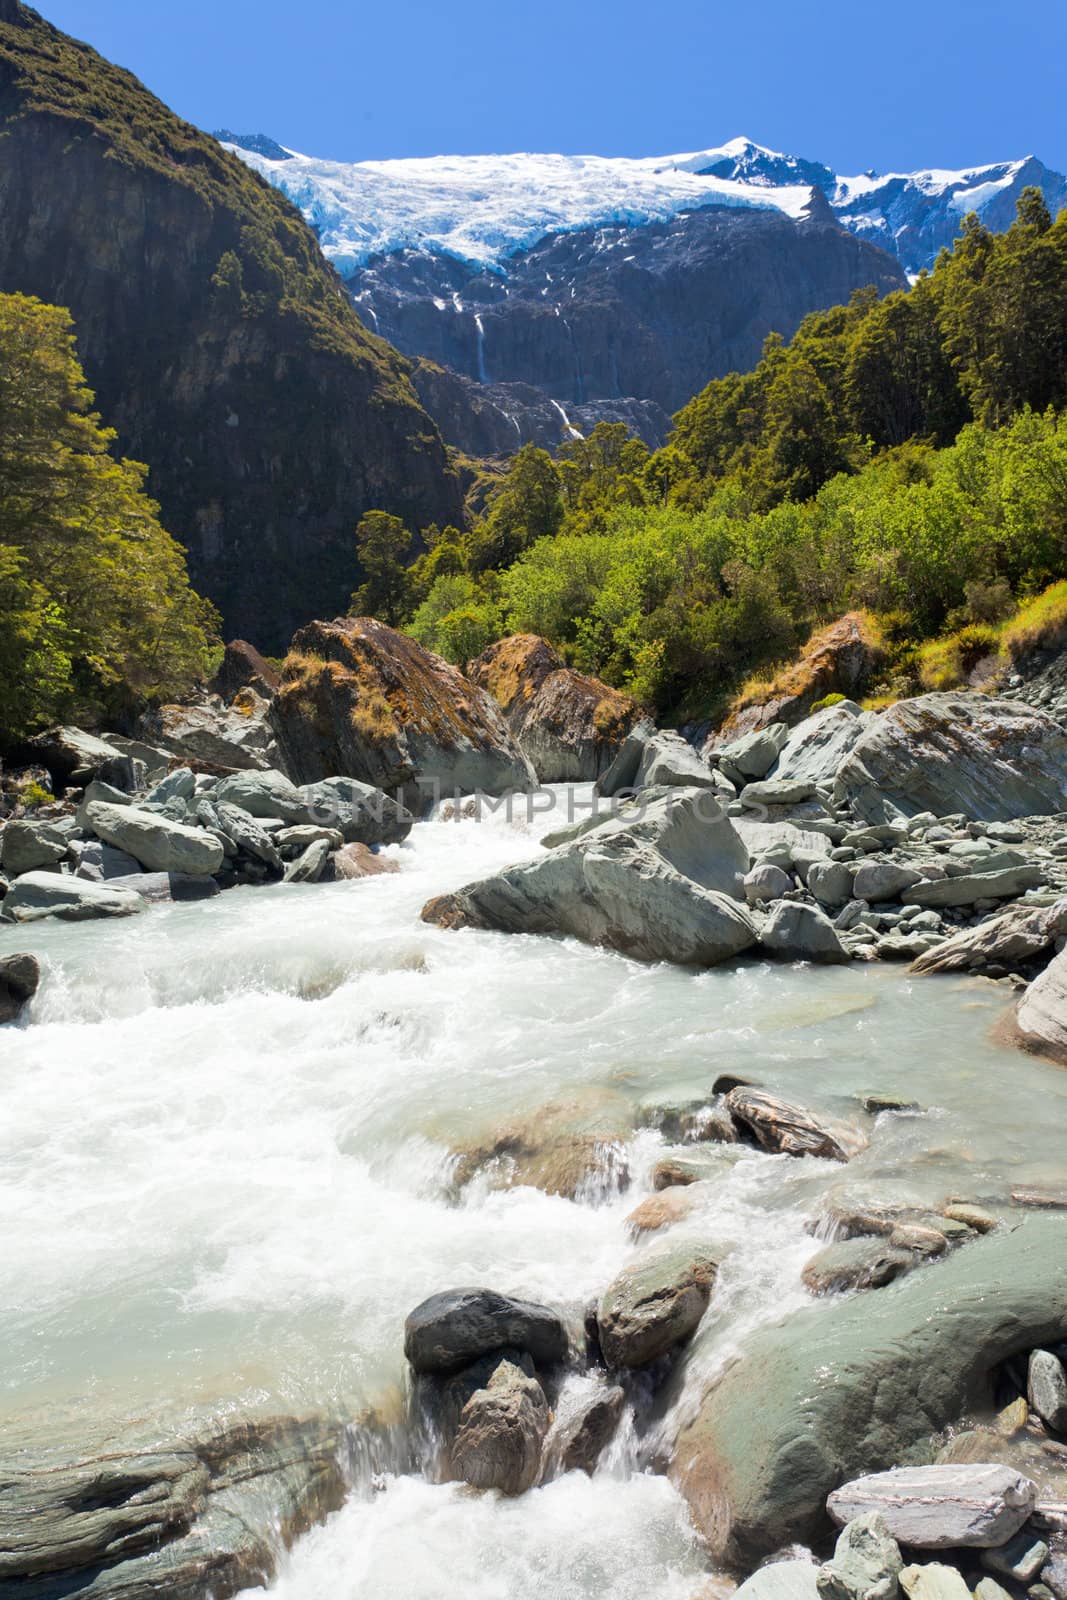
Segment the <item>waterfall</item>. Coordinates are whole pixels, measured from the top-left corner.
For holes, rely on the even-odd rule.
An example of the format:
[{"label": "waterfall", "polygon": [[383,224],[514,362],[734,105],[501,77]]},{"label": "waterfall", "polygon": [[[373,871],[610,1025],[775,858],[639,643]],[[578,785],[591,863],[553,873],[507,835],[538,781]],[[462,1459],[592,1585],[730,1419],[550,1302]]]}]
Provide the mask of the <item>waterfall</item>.
[{"label": "waterfall", "polygon": [[483,321],[480,314],[475,316],[475,324],[477,332],[477,373],[479,382],[486,385],[489,381],[487,376],[485,360],[485,335]]},{"label": "waterfall", "polygon": [[563,421],[568,437],[575,439],[580,439],[584,437],[580,430],[575,427],[571,422],[562,404],[555,400],[550,398],[550,404],[556,409]]}]

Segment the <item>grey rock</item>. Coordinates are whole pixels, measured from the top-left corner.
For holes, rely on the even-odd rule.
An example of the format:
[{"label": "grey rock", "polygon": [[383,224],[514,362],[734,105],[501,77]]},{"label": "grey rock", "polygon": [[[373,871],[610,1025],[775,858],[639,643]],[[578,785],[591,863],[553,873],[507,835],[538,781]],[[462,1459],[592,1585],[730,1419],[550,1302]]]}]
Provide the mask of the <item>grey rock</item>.
[{"label": "grey rock", "polygon": [[558,1410],[544,1448],[546,1476],[555,1471],[563,1473],[578,1470],[593,1475],[599,1458],[614,1436],[625,1406],[626,1396],[622,1386],[601,1384],[592,1393],[584,1394],[577,1402]]},{"label": "grey rock", "polygon": [[1015,1040],[1028,1050],[1067,1065],[1067,950],[1057,955],[1043,973],[1028,986],[1017,1005],[1013,1027]]},{"label": "grey rock", "polygon": [[713,789],[717,787],[716,776],[706,760],[678,734],[667,731],[660,731],[651,735],[644,743],[635,786],[640,789],[655,787],[702,787]]},{"label": "grey rock", "polygon": [[812,895],[823,905],[830,907],[844,907],[853,896],[853,875],[843,863],[831,861],[814,863],[808,870],[807,886]]},{"label": "grey rock", "polygon": [[995,872],[963,875],[918,883],[901,894],[902,903],[934,907],[970,907],[982,899],[996,900],[1014,898],[1044,882],[1044,874],[1041,868],[1035,865]]},{"label": "grey rock", "polygon": [[828,963],[842,963],[850,960],[850,954],[842,943],[832,922],[823,912],[814,907],[796,903],[779,902],[760,933],[760,945],[782,959]]},{"label": "grey rock", "polygon": [[84,811],[85,807],[93,801],[103,801],[110,804],[119,805],[129,805],[133,803],[131,795],[99,779],[93,779],[85,788],[81,799],[80,811]]},{"label": "grey rock", "polygon": [[1033,1481],[1009,1466],[982,1463],[974,1465],[953,1464],[894,1469],[854,1480],[829,1494],[826,1507],[839,1526],[871,1511],[880,1512],[894,1538],[912,1548],[931,1549],[974,1548],[987,1549],[1002,1545],[1015,1536],[1032,1514],[1037,1498],[1037,1488]]},{"label": "grey rock", "polygon": [[867,861],[860,866],[855,874],[853,889],[855,896],[871,904],[898,899],[904,891],[923,881],[923,874],[913,868],[905,867],[890,861],[879,862]]},{"label": "grey rock", "polygon": [[984,1577],[975,1585],[974,1594],[977,1600],[1012,1600],[1012,1596],[1003,1587],[990,1577]]},{"label": "grey rock", "polygon": [[638,778],[646,746],[656,731],[654,723],[647,719],[635,725],[624,741],[614,759],[596,781],[594,788],[595,794],[611,799],[624,791],[637,790]]},{"label": "grey rock", "polygon": [[1033,1350],[1030,1356],[1028,1367],[1028,1398],[1031,1408],[1057,1433],[1067,1432],[1067,1374],[1060,1359],[1049,1350]]},{"label": "grey rock", "polygon": [[220,842],[204,830],[190,827],[135,807],[117,807],[94,801],[86,809],[87,824],[100,839],[130,854],[147,870],[197,875],[214,873],[223,866],[224,852]]},{"label": "grey rock", "polygon": [[833,1558],[818,1571],[817,1584],[821,1600],[896,1600],[899,1591],[898,1578],[904,1564],[899,1547],[881,1513],[873,1512],[854,1519],[847,1524],[838,1538]]},{"label": "grey rock", "polygon": [[418,1374],[446,1374],[458,1372],[482,1356],[509,1346],[527,1352],[538,1365],[551,1365],[563,1360],[567,1349],[567,1337],[561,1318],[547,1307],[501,1295],[487,1289],[462,1289],[434,1294],[412,1311],[405,1322],[404,1349],[406,1358]]},{"label": "grey rock", "polygon": [[299,857],[290,863],[284,871],[283,882],[291,884],[307,883],[312,884],[317,883],[321,877],[330,853],[330,845],[328,839],[319,839],[308,846]]},{"label": "grey rock", "polygon": [[508,1496],[520,1495],[535,1484],[540,1474],[541,1452],[549,1424],[549,1408],[540,1384],[511,1362],[501,1360],[485,1388],[476,1391],[464,1407],[450,1453],[453,1473],[461,1480],[479,1489],[495,1489]]},{"label": "grey rock", "polygon": [[309,816],[307,799],[285,774],[275,768],[256,772],[244,772],[228,775],[221,779],[215,790],[215,804],[228,803],[257,818],[279,818],[288,824],[302,824],[314,820]]},{"label": "grey rock", "polygon": [[[280,872],[283,866],[282,859],[277,846],[271,836],[245,810],[221,800],[214,808],[214,813],[226,837],[231,840],[239,851],[263,862],[274,870]],[[201,800],[198,804],[198,812],[211,803]]]},{"label": "grey rock", "polygon": [[725,1105],[735,1122],[749,1132],[764,1150],[798,1156],[813,1155],[846,1163],[867,1148],[868,1141],[862,1131],[838,1120],[817,1115],[806,1107],[754,1087],[738,1086],[726,1094]]},{"label": "grey rock", "polygon": [[902,1569],[898,1582],[909,1600],[962,1600],[969,1599],[970,1592],[958,1568],[939,1563],[913,1564]]},{"label": "grey rock", "polygon": [[245,711],[223,706],[220,702],[187,706],[166,705],[146,719],[143,730],[148,737],[179,758],[203,763],[222,771],[270,768],[276,764],[277,752],[267,718],[269,702],[249,691]]},{"label": "grey rock", "polygon": [[284,827],[273,836],[273,842],[278,851],[290,858],[303,852],[310,845],[322,840],[326,841],[331,852],[342,849],[344,838],[340,831],[313,824]]},{"label": "grey rock", "polygon": [[1048,1558],[1049,1546],[1024,1528],[1021,1532],[1001,1547],[984,1550],[981,1557],[982,1565],[992,1572],[1026,1585],[1037,1579]]},{"label": "grey rock", "polygon": [[110,887],[135,893],[148,903],[189,902],[203,900],[217,896],[220,892],[218,883],[210,876],[160,872],[147,873],[138,871],[128,876],[108,880]]},{"label": "grey rock", "polygon": [[753,867],[743,880],[744,891],[749,904],[756,905],[780,899],[793,887],[793,881],[783,869],[768,863]]},{"label": "grey rock", "polygon": [[731,1600],[818,1600],[820,1592],[816,1584],[819,1570],[812,1561],[805,1559],[788,1559],[770,1563],[752,1574],[735,1592]]},{"label": "grey rock", "polygon": [[644,959],[708,965],[727,960],[756,943],[756,925],[738,900],[749,861],[748,852],[730,822],[703,789],[687,789],[649,797],[636,820],[623,813],[581,839],[427,904],[422,919],[449,928],[473,927],[512,932],[564,933]]},{"label": "grey rock", "polygon": [[28,922],[51,916],[67,921],[77,921],[136,914],[144,909],[144,901],[136,893],[53,872],[42,871],[24,874],[13,884],[0,903],[0,916],[9,921]]},{"label": "grey rock", "polygon": [[776,778],[809,781],[820,785],[833,783],[843,762],[874,718],[873,714],[863,712],[853,701],[844,701],[811,715],[792,730],[770,775]]},{"label": "grey rock", "polygon": [[370,846],[403,842],[410,832],[415,818],[401,804],[374,786],[349,777],[330,777],[304,786],[301,792],[307,804],[306,822],[340,831],[345,843],[357,843]]},{"label": "grey rock", "polygon": [[44,822],[22,821],[8,821],[0,832],[0,865],[7,876],[12,879],[22,873],[52,866],[63,860],[67,853],[68,839],[62,832]]},{"label": "grey rock", "polygon": [[773,807],[795,807],[811,799],[815,792],[815,785],[810,780],[769,778],[761,781],[750,783],[741,790],[739,797],[741,804],[750,810]]},{"label": "grey rock", "polygon": [[898,813],[907,816],[930,810],[942,817],[952,812],[987,821],[1010,821],[1019,817],[1053,814],[1067,806],[1067,730],[1044,713],[1016,703],[983,695],[930,694],[892,706],[873,721],[843,763],[835,787],[835,799],[851,806],[856,815],[870,822],[885,822]]},{"label": "grey rock", "polygon": [[756,729],[729,743],[718,748],[717,754],[721,763],[726,767],[735,769],[743,780],[758,780],[767,776],[790,737],[787,725],[783,723],[775,723],[761,729]]},{"label": "grey rock", "polygon": [[29,743],[36,757],[52,776],[56,794],[68,786],[81,787],[113,765],[122,763],[122,752],[112,743],[70,725],[54,728],[31,739]]},{"label": "grey rock", "polygon": [[917,960],[912,968],[917,975],[956,971],[980,971],[993,964],[1013,970],[1043,954],[1067,931],[1067,899],[1049,907],[1014,906],[1004,913],[975,927],[966,927]]},{"label": "grey rock", "polygon": [[[1042,1585],[1058,1600],[1067,1600],[1067,1555],[1061,1550],[1052,1555],[1043,1568],[1041,1575]],[[1029,1592],[1033,1596],[1033,1588]]]},{"label": "grey rock", "polygon": [[910,1270],[915,1264],[914,1259],[905,1249],[894,1246],[892,1239],[858,1237],[832,1243],[818,1252],[804,1267],[802,1277],[806,1287],[817,1295],[863,1290],[881,1287]]},{"label": "grey rock", "polygon": [[141,864],[125,851],[119,850],[98,840],[90,839],[71,846],[72,858],[75,863],[75,877],[103,883],[113,879],[126,877],[142,872]]},{"label": "grey rock", "polygon": [[636,1260],[621,1272],[605,1292],[596,1311],[601,1348],[609,1369],[639,1368],[654,1361],[691,1337],[705,1313],[721,1259],[721,1252],[689,1240],[667,1240],[642,1250]]},{"label": "grey rock", "polygon": [[762,860],[774,859],[775,864],[789,866],[800,857],[830,860],[830,840],[818,832],[792,821],[772,821],[741,815],[733,821],[733,826],[746,845],[752,857]]},{"label": "grey rock", "polygon": [[189,767],[181,767],[172,771],[155,783],[146,796],[146,801],[162,803],[175,798],[186,800],[192,798],[196,790],[196,776]]},{"label": "grey rock", "polygon": [[834,1298],[793,1314],[780,1325],[748,1334],[740,1360],[708,1387],[697,1413],[682,1429],[671,1471],[715,1557],[751,1566],[785,1540],[822,1538],[827,1494],[857,1475],[934,1449],[938,1434],[970,1410],[992,1405],[991,1373],[1010,1355],[1060,1339],[1067,1320],[1067,1218],[1050,1212],[1029,1214],[1010,1232],[994,1232],[950,1254],[930,1270],[913,1272],[878,1292],[876,1324],[865,1296]]},{"label": "grey rock", "polygon": [[19,953],[0,957],[0,1025],[14,1021],[37,992],[40,980],[40,966],[36,957],[27,953]]}]

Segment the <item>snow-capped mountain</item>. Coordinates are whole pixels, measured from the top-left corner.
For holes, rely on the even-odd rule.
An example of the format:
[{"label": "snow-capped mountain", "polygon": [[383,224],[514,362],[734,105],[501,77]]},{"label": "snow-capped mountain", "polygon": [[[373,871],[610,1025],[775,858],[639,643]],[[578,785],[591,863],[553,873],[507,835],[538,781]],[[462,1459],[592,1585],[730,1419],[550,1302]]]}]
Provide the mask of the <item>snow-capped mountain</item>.
[{"label": "snow-capped mountain", "polygon": [[895,255],[909,275],[931,266],[940,248],[952,242],[967,211],[974,210],[996,230],[1010,225],[1017,197],[1029,183],[1041,187],[1054,213],[1067,203],[1067,181],[1033,157],[960,171],[932,170],[903,174],[839,176],[823,164],[775,152],[742,137],[705,151],[639,159],[527,154],[341,163],[300,155],[263,136],[237,137],[227,132],[218,135],[295,202],[318,232],[325,253],[347,277],[374,257],[414,249],[490,268],[554,235],[601,227],[663,223],[686,211],[715,207],[775,210],[795,220],[807,212],[813,187],[821,191],[844,227]]}]

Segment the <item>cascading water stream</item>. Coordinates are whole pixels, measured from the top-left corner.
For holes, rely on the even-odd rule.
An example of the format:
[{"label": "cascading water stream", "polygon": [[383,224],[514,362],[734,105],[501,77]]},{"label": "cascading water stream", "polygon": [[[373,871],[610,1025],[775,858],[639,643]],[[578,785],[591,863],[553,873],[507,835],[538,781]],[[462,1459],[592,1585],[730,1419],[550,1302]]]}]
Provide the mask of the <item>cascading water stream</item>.
[{"label": "cascading water stream", "polygon": [[[85,927],[41,924],[0,933],[0,950],[34,948],[46,966],[30,1024],[0,1033],[5,1118],[0,1127],[0,1426],[72,1414],[77,1424],[205,1404],[235,1415],[252,1403],[364,1420],[351,1430],[351,1498],[284,1558],[275,1589],[283,1600],[389,1595],[409,1600],[694,1600],[708,1568],[682,1502],[661,1468],[709,1377],[742,1350],[750,1331],[809,1301],[799,1271],[821,1242],[808,1229],[843,1170],[830,1162],[751,1154],[733,1166],[678,1228],[728,1248],[702,1329],[655,1397],[633,1381],[623,1425],[592,1478],[572,1471],[511,1502],[427,1479],[428,1455],[410,1429],[402,1335],[406,1312],[436,1290],[478,1283],[557,1306],[579,1329],[586,1309],[638,1250],[625,1219],[650,1190],[664,1137],[648,1125],[613,1142],[601,1171],[570,1200],[532,1187],[497,1188],[485,1172],[456,1192],[455,1153],[560,1104],[641,1124],[652,1106],[700,1100],[723,1070],[858,1116],[854,1096],[877,1089],[920,1101],[924,1114],[883,1114],[847,1182],[900,1178],[928,1194],[1003,1192],[1006,1180],[1039,1184],[1058,1172],[1067,1117],[1067,1075],[989,1042],[1004,992],[979,982],[912,982],[886,966],[816,970],[752,962],[702,973],[644,965],[567,940],[444,932],[418,920],[427,898],[535,853],[552,818],[511,820],[428,821],[390,852],[402,870],[358,883],[235,890],[207,904],[166,907],[127,922]],[[587,1377],[568,1376],[556,1406],[571,1404]]]}]

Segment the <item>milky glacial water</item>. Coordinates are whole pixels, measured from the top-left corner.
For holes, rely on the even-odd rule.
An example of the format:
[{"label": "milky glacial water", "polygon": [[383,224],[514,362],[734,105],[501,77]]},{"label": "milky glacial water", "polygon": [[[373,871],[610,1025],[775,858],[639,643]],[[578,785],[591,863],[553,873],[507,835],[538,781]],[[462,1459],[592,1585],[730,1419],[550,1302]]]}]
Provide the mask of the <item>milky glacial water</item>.
[{"label": "milky glacial water", "polygon": [[[475,1182],[457,1198],[448,1176],[456,1147],[546,1106],[576,1105],[631,1122],[643,1106],[697,1099],[724,1070],[868,1123],[872,1147],[848,1167],[847,1182],[899,1181],[933,1201],[952,1193],[997,1202],[1016,1184],[1054,1181],[1067,1129],[1067,1073],[993,1044],[988,1033],[1008,1001],[1004,989],[971,980],[910,980],[897,968],[858,965],[825,971],[753,962],[705,973],[639,964],[571,941],[431,929],[418,919],[428,897],[538,851],[544,818],[421,823],[394,855],[401,872],[363,882],[234,890],[207,904],[159,908],[128,922],[4,929],[0,951],[35,950],[46,970],[29,1022],[0,1030],[0,1427],[49,1429],[50,1418],[143,1416],[207,1408],[403,1414],[402,1320],[429,1292],[476,1283],[550,1302],[576,1320],[636,1250],[624,1219],[650,1191],[648,1173],[664,1142],[647,1127],[628,1142],[631,1188],[572,1200]],[[799,1270],[819,1245],[808,1225],[845,1170],[827,1162],[754,1155],[734,1168],[682,1228],[730,1247],[703,1327],[663,1398],[593,1477],[572,1473],[512,1502],[399,1474],[357,1483],[345,1507],[286,1556],[275,1588],[288,1600],[396,1595],[404,1600],[690,1600],[707,1569],[681,1500],[658,1471],[676,1429],[717,1367],[742,1348],[749,1330],[806,1302]],[[870,1090],[918,1100],[924,1112],[864,1119],[852,1097]]]}]

